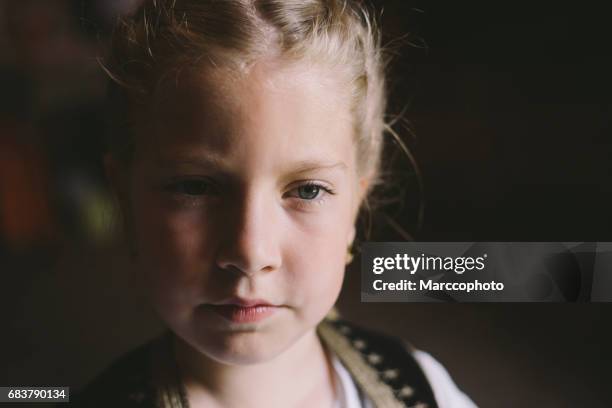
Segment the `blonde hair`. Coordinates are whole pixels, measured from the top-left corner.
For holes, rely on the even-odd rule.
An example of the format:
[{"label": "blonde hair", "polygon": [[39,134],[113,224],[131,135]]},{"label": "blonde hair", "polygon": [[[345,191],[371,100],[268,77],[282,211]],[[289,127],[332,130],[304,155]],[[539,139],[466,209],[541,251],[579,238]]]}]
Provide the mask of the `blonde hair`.
[{"label": "blonde hair", "polygon": [[380,42],[380,35],[375,22],[365,7],[356,1],[346,0],[147,0],[135,14],[120,20],[113,34],[110,57],[102,64],[111,79],[111,106],[113,110],[110,146],[111,152],[129,157],[131,150],[129,131],[133,126],[129,112],[137,104],[145,104],[162,79],[189,66],[198,68],[204,64],[245,67],[264,57],[279,56],[294,61],[305,61],[341,69],[346,76],[354,121],[358,173],[369,178],[369,190],[378,182],[385,126],[384,117],[386,98],[384,71],[386,65]]}]

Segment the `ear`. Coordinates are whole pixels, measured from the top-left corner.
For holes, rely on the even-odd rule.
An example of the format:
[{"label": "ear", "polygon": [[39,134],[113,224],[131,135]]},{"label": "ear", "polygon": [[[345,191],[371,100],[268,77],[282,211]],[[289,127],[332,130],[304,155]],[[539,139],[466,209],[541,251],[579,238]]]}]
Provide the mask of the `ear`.
[{"label": "ear", "polygon": [[370,183],[370,178],[368,177],[361,177],[359,181],[359,204],[361,205],[362,202],[366,195],[367,194]]},{"label": "ear", "polygon": [[358,189],[357,200],[353,213],[353,222],[347,238],[347,243],[349,246],[352,245],[356,235],[356,228],[355,224],[357,220],[357,216],[360,208],[365,197],[367,193],[370,182],[368,177],[363,177],[359,179],[358,185]]},{"label": "ear", "polygon": [[351,247],[355,238],[356,232],[356,228],[354,224],[351,227],[347,241],[347,246],[350,247]]},{"label": "ear", "polygon": [[353,219],[355,223],[359,211],[367,194],[370,183],[370,179],[366,176],[359,178],[357,189],[358,189],[357,194],[357,201],[354,210],[353,215]]}]

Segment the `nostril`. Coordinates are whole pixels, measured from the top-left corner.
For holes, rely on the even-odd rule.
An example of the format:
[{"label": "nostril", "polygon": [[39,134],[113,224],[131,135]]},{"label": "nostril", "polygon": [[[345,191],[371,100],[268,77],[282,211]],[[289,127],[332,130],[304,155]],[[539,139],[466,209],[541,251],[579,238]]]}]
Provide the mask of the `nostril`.
[{"label": "nostril", "polygon": [[265,273],[270,272],[276,269],[274,265],[267,265],[263,267],[250,267],[246,265],[238,264],[230,262],[223,263],[218,263],[219,271],[228,275],[236,276],[239,275],[245,275],[250,277],[255,275],[259,273]]},{"label": "nostril", "polygon": [[228,262],[220,262],[222,263],[218,263],[219,269],[223,272],[229,273],[238,274],[242,273],[242,269],[233,264]]}]

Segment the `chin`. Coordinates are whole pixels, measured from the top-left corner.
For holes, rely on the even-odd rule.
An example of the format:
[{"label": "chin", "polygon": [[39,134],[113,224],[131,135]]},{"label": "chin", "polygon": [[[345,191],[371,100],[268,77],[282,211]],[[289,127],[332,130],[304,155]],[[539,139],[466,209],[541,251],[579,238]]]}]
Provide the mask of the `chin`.
[{"label": "chin", "polygon": [[265,340],[261,333],[253,332],[232,332],[217,337],[215,344],[207,344],[199,350],[204,353],[217,362],[230,365],[244,365],[242,366],[264,363],[273,359],[290,346],[282,347],[282,342],[278,340]]}]

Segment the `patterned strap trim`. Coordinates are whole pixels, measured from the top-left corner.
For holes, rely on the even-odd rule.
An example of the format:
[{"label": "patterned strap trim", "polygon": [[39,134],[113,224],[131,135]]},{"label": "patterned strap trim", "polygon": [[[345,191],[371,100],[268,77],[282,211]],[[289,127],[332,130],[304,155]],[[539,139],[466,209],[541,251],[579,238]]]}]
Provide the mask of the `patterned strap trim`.
[{"label": "patterned strap trim", "polygon": [[320,336],[338,356],[352,375],[359,386],[378,408],[393,408],[397,407],[420,408],[438,408],[431,387],[418,363],[412,355],[412,347],[408,342],[366,329],[342,319],[336,309],[333,309],[319,325],[318,330]]},{"label": "patterned strap trim", "polygon": [[356,351],[351,345],[348,339],[335,330],[329,323],[324,321],[320,323],[317,329],[320,336],[329,348],[335,353],[365,392],[378,408],[404,408],[403,404],[395,398],[393,390],[380,381],[378,377],[378,373],[370,366],[366,363],[361,354]]}]

